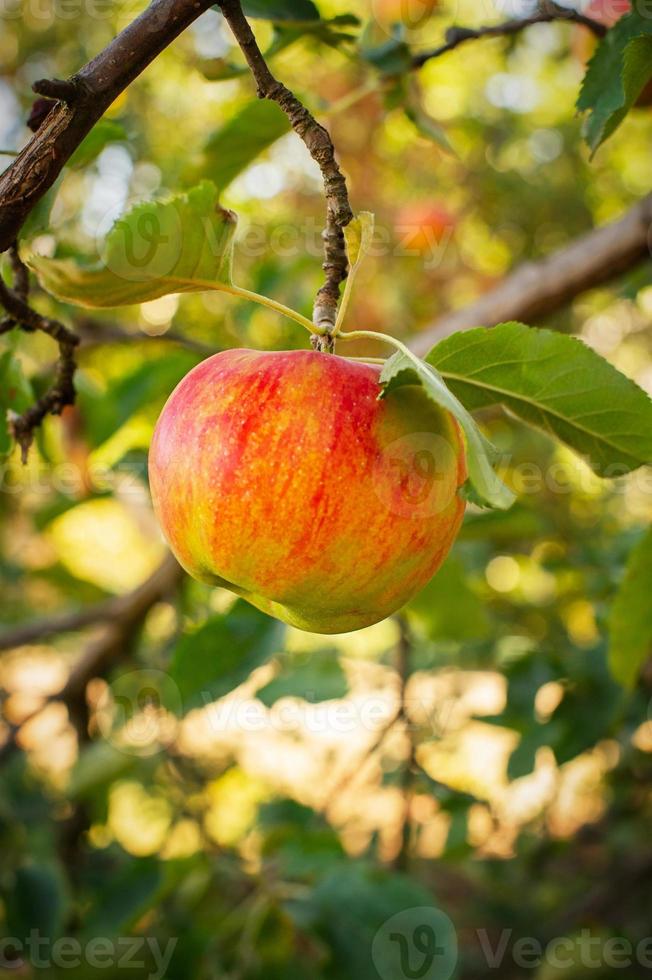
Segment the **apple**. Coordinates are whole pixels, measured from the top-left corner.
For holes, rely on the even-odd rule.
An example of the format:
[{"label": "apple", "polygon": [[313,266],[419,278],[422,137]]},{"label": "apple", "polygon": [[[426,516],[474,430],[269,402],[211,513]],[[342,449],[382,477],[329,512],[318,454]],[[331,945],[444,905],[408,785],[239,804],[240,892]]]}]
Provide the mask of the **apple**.
[{"label": "apple", "polygon": [[431,251],[440,244],[445,243],[452,233],[457,222],[456,216],[441,202],[420,202],[404,206],[398,213],[395,223],[395,232],[401,248],[425,254]]},{"label": "apple", "polygon": [[394,613],[428,582],[444,560],[458,532],[466,504],[457,491],[467,477],[461,432],[452,416],[432,403],[419,385],[402,385],[380,400],[379,367],[316,351],[265,352],[230,350],[212,356],[194,368],[173,391],[156,425],[149,457],[149,475],[154,508],[163,531],[178,561],[195,579],[231,590],[262,610],[294,626],[317,633],[337,633],[364,628]]},{"label": "apple", "polygon": [[412,28],[418,27],[440,7],[440,0],[372,0],[372,14],[381,24],[403,23]]},{"label": "apple", "polygon": [[[587,16],[601,23],[608,28],[612,27],[625,15],[631,12],[631,0],[590,0],[582,12]],[[597,39],[588,29],[578,26],[574,30],[571,44],[573,52],[582,65],[586,65],[593,55],[597,44]],[[652,81],[644,87],[636,102],[636,106],[643,107],[652,105]]]}]

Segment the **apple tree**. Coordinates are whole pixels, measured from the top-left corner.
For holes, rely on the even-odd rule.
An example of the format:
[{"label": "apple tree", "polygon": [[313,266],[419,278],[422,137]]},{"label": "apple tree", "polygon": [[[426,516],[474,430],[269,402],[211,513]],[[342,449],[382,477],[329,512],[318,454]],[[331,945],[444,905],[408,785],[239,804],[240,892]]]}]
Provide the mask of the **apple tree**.
[{"label": "apple tree", "polygon": [[649,166],[652,21],[645,0],[578,3],[421,0],[155,0],[145,5],[19,1],[3,10],[0,146],[0,459],[1,463],[0,798],[0,975],[48,976],[364,980],[380,977],[550,977],[561,940],[571,975],[612,976],[616,948],[640,976],[649,938],[652,579],[652,375]]}]

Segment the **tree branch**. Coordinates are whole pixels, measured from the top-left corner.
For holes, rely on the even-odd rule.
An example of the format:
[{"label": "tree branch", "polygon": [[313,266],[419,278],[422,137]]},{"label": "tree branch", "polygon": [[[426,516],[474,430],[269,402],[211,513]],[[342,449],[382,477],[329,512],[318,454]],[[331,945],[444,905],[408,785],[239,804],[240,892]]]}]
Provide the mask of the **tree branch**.
[{"label": "tree branch", "polygon": [[328,335],[335,324],[341,282],[346,278],[348,267],[343,230],[353,217],[345,179],[335,159],[335,150],[328,131],[317,122],[305,106],[271,73],[247,20],[242,11],[240,0],[218,0],[218,4],[246,59],[257,85],[258,97],[275,101],[286,114],[293,128],[303,141],[322,173],[327,205],[327,222],[323,234],[325,258],[323,267],[326,274],[326,281],[317,294],[312,320],[327,336],[314,336],[312,340],[314,348],[332,351],[334,342]]},{"label": "tree branch", "polygon": [[37,91],[59,100],[43,118],[35,134],[10,167],[0,175],[0,253],[10,247],[31,210],[54,183],[66,162],[91,129],[118,95],[190,24],[212,5],[210,0],[153,0],[141,15],[123,30],[105,49],[68,80],[42,80],[37,83]]},{"label": "tree branch", "polygon": [[589,232],[559,251],[541,260],[526,263],[518,267],[497,286],[470,305],[443,315],[412,340],[411,347],[417,353],[424,356],[438,340],[455,332],[478,326],[493,326],[498,323],[513,320],[528,322],[547,315],[563,307],[579,294],[613,279],[650,256],[652,241],[652,194],[639,202],[618,221]]},{"label": "tree branch", "polygon": [[13,243],[10,254],[13,274],[13,289],[8,288],[0,276],[0,303],[9,315],[0,325],[0,334],[16,326],[28,332],[40,331],[48,335],[59,345],[59,356],[55,378],[49,389],[23,414],[10,416],[11,429],[21,449],[22,461],[26,463],[27,455],[35,431],[47,414],[60,414],[65,406],[75,402],[74,374],[76,366],[75,349],[79,342],[77,335],[58,321],[42,316],[30,307],[27,302],[29,284],[28,271],[20,260],[17,244]]},{"label": "tree branch", "polygon": [[416,767],[416,747],[407,706],[407,688],[412,671],[412,639],[407,621],[403,616],[396,616],[400,631],[396,655],[396,667],[400,680],[400,704],[398,720],[402,722],[408,746],[401,776],[401,787],[403,798],[403,810],[400,829],[400,848],[393,863],[397,871],[408,872],[411,854],[412,832],[412,812],[414,789],[414,778]]},{"label": "tree branch", "polygon": [[108,321],[95,319],[90,317],[82,317],[74,321],[75,330],[80,337],[80,349],[87,350],[98,346],[125,343],[140,343],[161,342],[174,344],[203,356],[210,356],[219,352],[221,348],[201,342],[174,330],[167,330],[163,333],[150,335],[144,332],[132,332]]},{"label": "tree branch", "polygon": [[607,32],[607,27],[599,22],[570,8],[562,7],[552,2],[541,2],[541,11],[531,17],[511,19],[495,25],[490,25],[475,29],[453,26],[446,31],[444,44],[436,48],[414,56],[411,68],[419,69],[430,60],[437,58],[455,49],[468,41],[492,37],[514,36],[532,25],[562,20],[581,25],[592,31],[596,37],[602,38]]},{"label": "tree branch", "polygon": [[[174,591],[183,577],[182,569],[169,553],[156,571],[140,586],[128,594],[95,607],[92,619],[80,612],[75,625],[71,626],[72,615],[59,617],[58,623],[52,620],[48,628],[37,633],[37,623],[33,626],[32,639],[63,629],[78,628],[103,619],[109,621],[104,633],[88,646],[79,662],[73,667],[64,686],[20,724],[11,726],[7,740],[0,749],[0,763],[6,761],[19,746],[18,737],[22,726],[38,714],[49,704],[59,702],[65,705],[80,740],[84,739],[87,729],[86,687],[91,679],[101,676],[119,659],[127,655],[131,648],[132,642],[150,609]],[[8,643],[18,645],[14,641],[27,642],[28,628],[24,626],[22,636],[17,630],[12,634],[5,634],[0,640],[0,649],[9,649]],[[86,610],[87,615],[93,610]]]}]

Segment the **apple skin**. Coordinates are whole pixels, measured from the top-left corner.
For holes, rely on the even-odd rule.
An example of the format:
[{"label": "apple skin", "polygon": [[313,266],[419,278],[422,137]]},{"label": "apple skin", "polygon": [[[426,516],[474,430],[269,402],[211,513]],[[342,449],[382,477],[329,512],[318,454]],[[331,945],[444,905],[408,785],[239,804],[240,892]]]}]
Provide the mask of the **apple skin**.
[{"label": "apple skin", "polygon": [[[393,614],[427,583],[444,560],[458,532],[466,505],[457,492],[467,475],[461,431],[453,417],[430,401],[420,387],[406,384],[379,400],[379,367],[313,351],[265,352],[230,350],[212,356],[194,368],[173,391],[158,420],[149,455],[150,486],[156,515],[174,554],[189,574],[200,581],[228,588],[262,610],[294,626],[317,633],[337,633],[361,629]],[[435,477],[414,480],[412,465],[425,445],[435,466]]]},{"label": "apple skin", "polygon": [[425,254],[444,241],[446,237],[451,235],[457,223],[457,218],[446,206],[438,202],[429,203],[421,202],[404,206],[397,215],[395,225],[396,234],[404,248]]}]

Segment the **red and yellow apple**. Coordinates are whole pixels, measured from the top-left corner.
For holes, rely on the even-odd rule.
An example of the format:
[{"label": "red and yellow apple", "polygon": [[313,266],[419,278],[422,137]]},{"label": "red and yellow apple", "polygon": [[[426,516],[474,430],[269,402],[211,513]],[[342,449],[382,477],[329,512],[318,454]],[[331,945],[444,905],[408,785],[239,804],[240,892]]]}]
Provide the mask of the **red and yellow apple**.
[{"label": "red and yellow apple", "polygon": [[453,233],[457,220],[456,216],[441,202],[419,202],[404,206],[397,214],[395,224],[395,232],[402,248],[411,251],[417,251],[422,254],[426,254],[446,240]]},{"label": "red and yellow apple", "polygon": [[150,451],[149,472],[154,507],[165,536],[182,566],[196,579],[231,590],[264,611],[302,629],[326,634],[361,629],[394,613],[428,582],[445,558],[459,530],[466,505],[457,491],[466,478],[464,447],[458,424],[416,385],[403,385],[380,399],[379,367],[313,351],[269,352],[230,350],[210,357],[192,370],[173,391],[157,423]]},{"label": "red and yellow apple", "polygon": [[412,28],[417,27],[435,12],[440,4],[440,0],[372,0],[372,14],[381,24],[403,23]]}]

